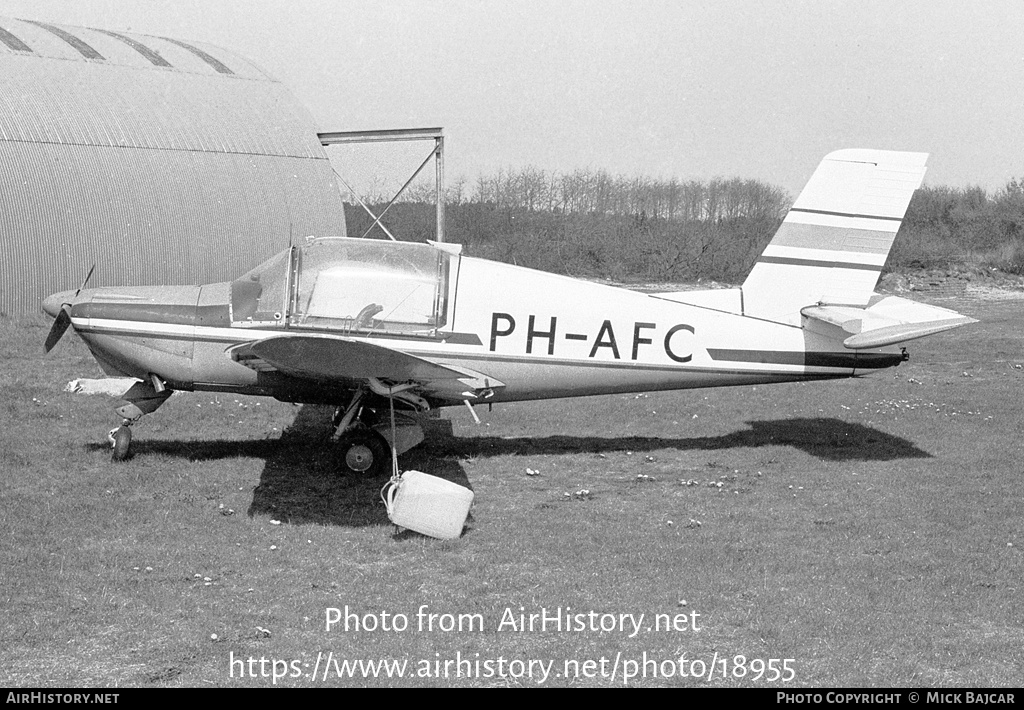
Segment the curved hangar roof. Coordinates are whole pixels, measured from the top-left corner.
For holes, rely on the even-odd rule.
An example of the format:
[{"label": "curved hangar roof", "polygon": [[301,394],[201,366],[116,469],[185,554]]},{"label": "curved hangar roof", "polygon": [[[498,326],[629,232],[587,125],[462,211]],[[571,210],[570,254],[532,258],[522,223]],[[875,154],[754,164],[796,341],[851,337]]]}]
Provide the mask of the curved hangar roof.
[{"label": "curved hangar roof", "polygon": [[97,266],[89,285],[180,284],[229,280],[287,246],[290,237],[345,235],[343,205],[332,171],[309,114],[280,83],[240,56],[208,44],[167,38],[0,18],[0,243],[0,314],[37,313],[46,294],[78,286],[93,263]]}]

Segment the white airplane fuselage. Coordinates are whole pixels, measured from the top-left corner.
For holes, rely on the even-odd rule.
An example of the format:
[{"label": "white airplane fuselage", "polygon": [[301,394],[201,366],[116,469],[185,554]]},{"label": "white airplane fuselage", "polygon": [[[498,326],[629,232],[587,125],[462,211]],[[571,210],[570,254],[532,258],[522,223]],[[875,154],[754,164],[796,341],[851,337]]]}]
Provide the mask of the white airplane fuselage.
[{"label": "white airplane fuselage", "polygon": [[[739,289],[675,294],[671,297],[713,302],[715,307],[692,305],[664,297],[459,255],[448,294],[448,324],[432,334],[348,333],[345,337],[381,345],[436,362],[483,372],[505,384],[486,400],[493,402],[858,376],[905,360],[901,350],[893,346],[867,351],[843,349],[840,327],[828,335],[796,326],[741,315]],[[222,391],[274,396],[291,401],[344,401],[350,390],[331,386],[309,388],[238,363],[227,354],[231,347],[273,336],[337,333],[331,326],[294,323],[263,325],[231,320],[229,282],[193,287],[117,287],[83,290],[70,305],[71,322],[107,373],[145,379],[155,374],[172,389]],[[54,315],[68,299],[67,293],[48,298],[46,310]]]}]

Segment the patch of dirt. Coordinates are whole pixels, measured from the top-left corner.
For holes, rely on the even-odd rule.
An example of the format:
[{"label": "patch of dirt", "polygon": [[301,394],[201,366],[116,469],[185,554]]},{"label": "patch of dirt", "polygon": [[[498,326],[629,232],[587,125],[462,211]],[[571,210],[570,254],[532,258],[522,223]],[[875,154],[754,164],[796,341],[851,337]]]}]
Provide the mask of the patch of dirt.
[{"label": "patch of dirt", "polygon": [[[946,269],[919,269],[894,271],[883,275],[876,289],[878,293],[895,295],[916,296],[923,300],[951,298],[963,298],[982,301],[1003,301],[1024,300],[1024,276],[1004,272],[994,268],[965,266]],[[692,283],[624,283],[607,280],[593,279],[597,282],[647,293],[666,293],[695,290],[734,288],[739,286],[711,281]]]},{"label": "patch of dirt", "polygon": [[887,273],[881,279],[876,291],[898,295],[919,295],[925,298],[964,298],[976,300],[1024,300],[1024,276],[1006,273],[993,268],[979,267],[956,267],[948,269],[931,269],[905,270]]}]

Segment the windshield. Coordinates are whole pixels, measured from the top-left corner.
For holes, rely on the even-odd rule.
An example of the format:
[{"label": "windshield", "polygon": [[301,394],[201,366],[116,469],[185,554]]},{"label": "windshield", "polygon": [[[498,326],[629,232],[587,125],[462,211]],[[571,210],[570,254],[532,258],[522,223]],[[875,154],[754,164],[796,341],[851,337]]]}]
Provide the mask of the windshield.
[{"label": "windshield", "polygon": [[[430,245],[376,240],[337,238],[314,241],[295,249],[289,275],[289,252],[284,252],[232,283],[232,322],[239,323],[286,319],[290,325],[348,331],[432,331],[444,325],[450,255]],[[289,308],[284,308],[286,291],[290,296]]]}]

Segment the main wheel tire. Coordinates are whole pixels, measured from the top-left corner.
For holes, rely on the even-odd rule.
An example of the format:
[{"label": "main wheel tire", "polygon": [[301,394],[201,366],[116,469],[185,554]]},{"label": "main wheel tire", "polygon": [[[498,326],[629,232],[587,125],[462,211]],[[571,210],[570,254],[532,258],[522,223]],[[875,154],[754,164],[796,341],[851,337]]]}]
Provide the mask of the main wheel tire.
[{"label": "main wheel tire", "polygon": [[112,433],[113,442],[112,461],[124,461],[129,457],[132,437],[131,430],[125,426],[121,426]]},{"label": "main wheel tire", "polygon": [[378,434],[370,430],[360,430],[352,433],[342,438],[339,442],[338,449],[341,460],[342,469],[347,472],[372,477],[382,476],[390,471],[390,450],[386,441]]}]

